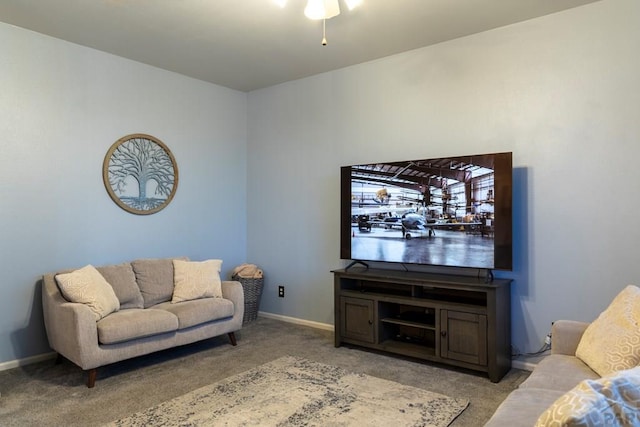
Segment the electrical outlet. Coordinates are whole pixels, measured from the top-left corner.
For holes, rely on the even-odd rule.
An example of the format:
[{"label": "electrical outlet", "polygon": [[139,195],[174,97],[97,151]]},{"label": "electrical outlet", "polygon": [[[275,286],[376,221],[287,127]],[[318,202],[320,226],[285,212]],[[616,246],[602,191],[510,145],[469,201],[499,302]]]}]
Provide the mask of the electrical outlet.
[{"label": "electrical outlet", "polygon": [[285,294],[284,293],[284,286],[280,285],[279,287],[278,285],[278,296],[282,298],[284,298]]}]

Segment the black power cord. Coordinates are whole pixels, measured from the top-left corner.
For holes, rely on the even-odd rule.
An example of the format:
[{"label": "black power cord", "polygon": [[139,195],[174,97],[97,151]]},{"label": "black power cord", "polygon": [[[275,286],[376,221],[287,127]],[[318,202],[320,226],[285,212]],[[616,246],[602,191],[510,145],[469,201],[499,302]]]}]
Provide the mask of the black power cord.
[{"label": "black power cord", "polygon": [[520,353],[516,346],[512,346],[512,358],[515,358],[523,356],[531,357],[532,356],[538,356],[543,354],[550,350],[551,350],[551,332],[545,338],[545,342],[542,346],[538,351],[525,353]]}]

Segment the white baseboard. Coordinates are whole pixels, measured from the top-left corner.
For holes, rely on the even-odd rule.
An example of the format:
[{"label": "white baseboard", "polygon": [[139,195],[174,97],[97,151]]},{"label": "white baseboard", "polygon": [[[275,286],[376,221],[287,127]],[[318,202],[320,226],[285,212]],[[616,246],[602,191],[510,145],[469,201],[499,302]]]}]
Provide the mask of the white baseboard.
[{"label": "white baseboard", "polygon": [[19,367],[39,362],[55,358],[58,355],[54,352],[50,352],[52,353],[47,353],[16,360],[0,363],[0,371],[2,371]]},{"label": "white baseboard", "polygon": [[[274,319],[290,323],[302,325],[329,331],[334,331],[334,325],[311,321],[267,312],[259,311],[258,315],[262,317]],[[535,363],[519,360],[512,360],[512,367],[519,369],[530,371],[533,371],[537,364]]]},{"label": "white baseboard", "polygon": [[[262,317],[269,318],[295,324],[312,327],[318,329],[334,332],[334,325],[286,316],[267,312],[259,311],[258,315]],[[26,358],[0,363],[0,371],[2,371],[43,361],[54,358],[58,355],[54,352],[51,352]],[[529,371],[533,371],[536,366],[536,363],[529,362],[518,360],[512,360],[512,367]]]},{"label": "white baseboard", "polygon": [[[275,314],[263,312],[259,311],[258,315],[268,318],[271,318],[282,321],[311,327],[329,331],[335,330],[332,324],[327,324]],[[2,371],[28,365],[55,358],[58,354],[54,352],[53,352],[43,354],[15,360],[0,363],[0,371]]]},{"label": "white baseboard", "polygon": [[315,328],[334,332],[334,325],[301,319],[282,315],[259,311],[258,315],[262,317],[274,319],[286,322]]}]

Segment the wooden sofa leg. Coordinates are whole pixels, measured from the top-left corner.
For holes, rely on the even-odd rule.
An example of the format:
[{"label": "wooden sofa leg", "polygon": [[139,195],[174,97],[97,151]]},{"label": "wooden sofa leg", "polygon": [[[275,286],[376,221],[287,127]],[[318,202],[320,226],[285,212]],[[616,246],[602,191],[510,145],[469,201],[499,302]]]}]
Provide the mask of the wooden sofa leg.
[{"label": "wooden sofa leg", "polygon": [[95,385],[96,380],[97,376],[97,368],[94,368],[87,371],[88,372],[87,387],[92,389]]},{"label": "wooden sofa leg", "polygon": [[232,346],[236,346],[237,344],[236,337],[234,332],[229,332],[231,333],[228,333],[229,338],[232,345]]}]

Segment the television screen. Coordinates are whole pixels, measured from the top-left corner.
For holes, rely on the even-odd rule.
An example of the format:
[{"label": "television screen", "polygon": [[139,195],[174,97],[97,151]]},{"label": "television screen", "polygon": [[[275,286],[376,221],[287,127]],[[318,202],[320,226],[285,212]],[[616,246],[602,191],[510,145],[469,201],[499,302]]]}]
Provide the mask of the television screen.
[{"label": "television screen", "polygon": [[345,166],[341,168],[341,258],[356,261],[372,261],[442,266],[512,270],[512,152]]}]

